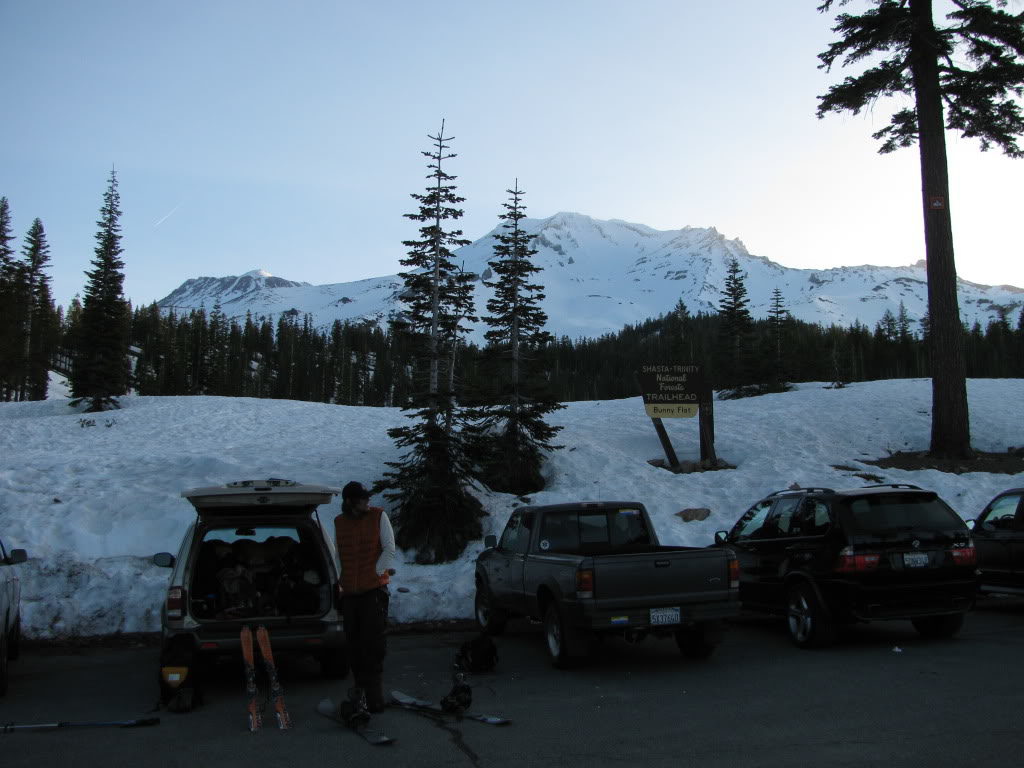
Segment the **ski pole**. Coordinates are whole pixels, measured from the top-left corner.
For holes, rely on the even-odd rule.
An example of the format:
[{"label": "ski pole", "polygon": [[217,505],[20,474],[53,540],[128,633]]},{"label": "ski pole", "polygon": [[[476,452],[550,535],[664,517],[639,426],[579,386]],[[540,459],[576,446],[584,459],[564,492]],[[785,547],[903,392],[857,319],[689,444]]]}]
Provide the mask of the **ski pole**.
[{"label": "ski pole", "polygon": [[80,727],[120,727],[125,728],[151,726],[159,724],[160,718],[147,718],[122,720],[78,722],[62,721],[46,723],[26,724],[4,723],[0,725],[0,733],[8,733],[20,730],[49,730],[61,728]]}]

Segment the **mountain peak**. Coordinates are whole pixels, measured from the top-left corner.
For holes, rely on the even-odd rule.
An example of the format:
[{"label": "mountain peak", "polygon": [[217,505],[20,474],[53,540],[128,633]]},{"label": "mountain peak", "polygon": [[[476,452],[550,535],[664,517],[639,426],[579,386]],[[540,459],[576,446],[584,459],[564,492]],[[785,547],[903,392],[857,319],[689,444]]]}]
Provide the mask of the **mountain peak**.
[{"label": "mountain peak", "polygon": [[[564,210],[550,217],[522,220],[522,229],[534,236],[535,264],[544,270],[537,281],[544,286],[543,307],[548,316],[549,330],[557,337],[594,338],[670,311],[681,298],[692,314],[717,312],[729,261],[735,257],[745,273],[750,312],[757,318],[769,315],[774,289],[779,288],[790,315],[808,322],[849,325],[856,321],[871,328],[888,310],[895,314],[901,301],[912,320],[922,318],[927,312],[927,280],[922,267],[845,267],[822,270],[791,269],[749,253],[740,238],[730,239],[714,227],[686,227],[665,231],[619,219],[603,220]],[[190,279],[158,304],[163,308],[179,310],[219,304],[229,317],[266,317],[273,320],[283,314],[311,315],[316,326],[327,330],[335,320],[382,323],[397,310],[403,284],[397,275],[319,286],[285,280],[259,268],[238,277]],[[1001,311],[1016,317],[1024,303],[1019,289],[978,286],[959,282],[960,310],[965,323],[986,323]],[[483,276],[494,256],[494,236],[502,231],[500,222],[493,231],[455,252],[465,271]],[[480,280],[475,285],[477,308],[484,307],[494,293]],[[482,341],[482,326],[476,325],[474,340]]]}]

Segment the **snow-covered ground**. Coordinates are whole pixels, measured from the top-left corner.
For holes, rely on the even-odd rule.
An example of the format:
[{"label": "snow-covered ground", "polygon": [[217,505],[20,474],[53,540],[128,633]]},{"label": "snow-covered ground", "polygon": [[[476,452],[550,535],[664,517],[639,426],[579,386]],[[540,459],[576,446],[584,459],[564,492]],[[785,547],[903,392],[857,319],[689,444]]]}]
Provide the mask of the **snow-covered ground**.
[{"label": "snow-covered ground", "polygon": [[[128,396],[118,411],[86,415],[71,408],[64,397],[29,403],[0,403],[0,536],[7,547],[27,548],[30,560],[21,566],[24,633],[39,637],[156,630],[169,571],[150,564],[152,553],[175,550],[194,511],[180,495],[182,489],[248,478],[280,477],[339,486],[354,478],[368,484],[380,478],[385,462],[399,457],[386,429],[407,423],[400,410],[246,398]],[[921,379],[859,383],[837,391],[809,382],[788,393],[715,403],[716,449],[736,470],[676,475],[647,463],[662,456],[660,444],[639,398],[571,403],[552,420],[565,426],[557,441],[565,445],[547,464],[548,489],[531,497],[533,503],[605,499],[643,501],[665,543],[706,545],[761,496],[794,483],[842,488],[865,484],[851,469],[870,472],[890,482],[911,482],[937,491],[962,517],[973,518],[996,492],[1023,484],[1020,476],[884,470],[860,462],[898,451],[927,449],[930,427],[930,381]],[[473,562],[483,545],[477,542],[457,562],[435,566],[414,566],[411,552],[401,558],[393,584],[410,590],[392,593],[393,618],[399,622],[472,616]],[[1024,444],[1024,379],[969,381],[972,441],[978,450],[999,451]],[[697,419],[670,419],[665,422],[681,460],[699,458]],[[499,533],[518,500],[510,495],[478,492],[488,513],[484,533]],[[710,508],[707,520],[686,523],[675,513],[690,507]]]}]

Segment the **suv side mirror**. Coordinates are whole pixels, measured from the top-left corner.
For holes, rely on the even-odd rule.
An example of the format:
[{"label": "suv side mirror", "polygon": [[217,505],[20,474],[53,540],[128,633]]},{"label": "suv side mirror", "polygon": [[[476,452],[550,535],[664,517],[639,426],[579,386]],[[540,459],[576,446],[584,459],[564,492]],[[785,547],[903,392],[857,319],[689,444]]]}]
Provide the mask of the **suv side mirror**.
[{"label": "suv side mirror", "polygon": [[487,535],[484,539],[484,543],[485,547],[491,549],[496,548],[497,544],[497,537],[494,535]]},{"label": "suv side mirror", "polygon": [[152,561],[155,565],[159,567],[172,568],[175,564],[175,557],[166,551],[153,556]]},{"label": "suv side mirror", "polygon": [[727,541],[728,531],[716,531],[714,534],[714,540],[716,545],[724,545]]},{"label": "suv side mirror", "polygon": [[27,559],[27,552],[23,549],[12,549],[7,559],[8,564],[16,564],[25,562]]}]

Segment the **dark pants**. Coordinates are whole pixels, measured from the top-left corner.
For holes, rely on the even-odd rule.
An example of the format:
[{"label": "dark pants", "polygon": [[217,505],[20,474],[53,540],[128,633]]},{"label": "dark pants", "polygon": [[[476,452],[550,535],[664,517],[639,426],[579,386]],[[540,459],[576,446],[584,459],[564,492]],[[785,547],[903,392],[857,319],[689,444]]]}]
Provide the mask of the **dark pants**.
[{"label": "dark pants", "polygon": [[352,595],[342,594],[342,611],[348,656],[356,686],[365,688],[381,677],[386,648],[387,619],[390,595],[386,586],[368,592]]}]

